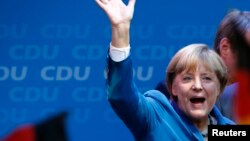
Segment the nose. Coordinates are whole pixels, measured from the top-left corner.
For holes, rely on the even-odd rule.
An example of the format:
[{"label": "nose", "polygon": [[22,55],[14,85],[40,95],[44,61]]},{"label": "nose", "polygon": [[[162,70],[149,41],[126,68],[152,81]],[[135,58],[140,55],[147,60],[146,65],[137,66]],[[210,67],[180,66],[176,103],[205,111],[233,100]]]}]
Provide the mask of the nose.
[{"label": "nose", "polygon": [[202,90],[202,84],[200,78],[196,78],[193,85],[192,84],[192,89],[197,91],[198,90]]}]

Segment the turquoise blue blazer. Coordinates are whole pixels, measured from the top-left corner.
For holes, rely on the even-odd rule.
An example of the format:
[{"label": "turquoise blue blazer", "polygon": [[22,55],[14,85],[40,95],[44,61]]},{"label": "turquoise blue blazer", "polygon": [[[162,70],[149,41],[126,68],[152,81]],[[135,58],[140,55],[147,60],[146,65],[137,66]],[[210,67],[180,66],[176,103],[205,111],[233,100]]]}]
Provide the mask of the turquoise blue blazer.
[{"label": "turquoise blue blazer", "polygon": [[[109,101],[112,107],[116,113],[122,120],[126,125],[134,136],[135,140],[142,141],[204,141],[203,137],[199,131],[194,125],[179,109],[174,102],[170,102],[162,93],[156,90],[150,90],[143,94],[140,92],[134,83],[133,78],[132,62],[130,56],[128,58],[120,62],[116,62],[112,61],[108,56],[107,61],[107,66],[106,70],[107,74],[107,92]],[[236,124],[230,120],[222,115],[216,107],[214,107],[210,114],[217,120],[217,124],[221,125],[232,124]]]}]

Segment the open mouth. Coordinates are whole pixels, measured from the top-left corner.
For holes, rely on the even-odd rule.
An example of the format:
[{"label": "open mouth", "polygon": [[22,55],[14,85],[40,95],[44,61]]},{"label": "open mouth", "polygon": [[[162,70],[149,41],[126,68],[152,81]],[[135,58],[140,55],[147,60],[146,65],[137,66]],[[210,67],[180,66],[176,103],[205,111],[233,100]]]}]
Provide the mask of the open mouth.
[{"label": "open mouth", "polygon": [[190,99],[191,103],[196,104],[203,103],[205,100],[205,98],[192,98]]}]

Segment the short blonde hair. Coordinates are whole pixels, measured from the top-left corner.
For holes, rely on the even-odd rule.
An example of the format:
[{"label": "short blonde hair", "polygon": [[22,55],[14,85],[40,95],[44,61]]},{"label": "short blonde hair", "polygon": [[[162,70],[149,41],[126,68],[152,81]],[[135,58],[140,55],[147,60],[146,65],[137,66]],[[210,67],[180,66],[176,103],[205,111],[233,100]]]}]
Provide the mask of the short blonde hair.
[{"label": "short blonde hair", "polygon": [[217,53],[211,49],[210,50],[206,44],[191,44],[187,46],[178,51],[171,60],[167,68],[166,77],[167,83],[167,87],[172,97],[171,87],[172,89],[173,82],[177,74],[178,74],[184,71],[193,71],[197,68],[200,63],[204,64],[207,69],[215,73],[219,81],[220,85],[220,91],[221,93],[224,89],[226,85],[228,79],[228,75],[226,67],[223,61]]}]

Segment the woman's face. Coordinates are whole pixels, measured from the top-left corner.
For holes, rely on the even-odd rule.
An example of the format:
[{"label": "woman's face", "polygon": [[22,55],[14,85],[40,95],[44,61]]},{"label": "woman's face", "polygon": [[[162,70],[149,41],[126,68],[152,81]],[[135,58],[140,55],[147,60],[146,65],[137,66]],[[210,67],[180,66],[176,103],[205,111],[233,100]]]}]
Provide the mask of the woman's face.
[{"label": "woman's face", "polygon": [[200,64],[195,71],[184,71],[179,74],[177,74],[173,82],[172,91],[173,95],[177,97],[178,97],[177,104],[182,111],[189,117],[194,120],[201,120],[205,118],[207,118],[207,116],[210,112],[211,111],[220,92],[220,84],[218,79],[215,73],[210,71],[202,64]]}]

